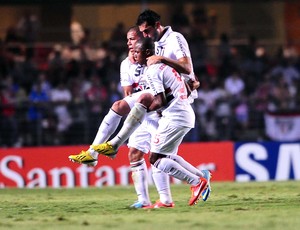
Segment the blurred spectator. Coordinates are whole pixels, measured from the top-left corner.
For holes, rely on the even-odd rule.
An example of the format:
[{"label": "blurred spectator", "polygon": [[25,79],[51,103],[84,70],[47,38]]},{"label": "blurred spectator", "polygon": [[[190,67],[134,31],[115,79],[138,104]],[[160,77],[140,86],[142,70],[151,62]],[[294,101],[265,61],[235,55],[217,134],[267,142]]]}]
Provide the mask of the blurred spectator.
[{"label": "blurred spectator", "polygon": [[58,145],[64,143],[64,139],[66,134],[67,134],[69,128],[72,123],[72,119],[69,112],[68,107],[68,106],[72,99],[71,93],[64,82],[60,82],[57,87],[53,88],[51,91],[51,95],[50,99],[53,106],[53,110],[57,118],[56,136],[54,138],[54,144]]},{"label": "blurred spectator", "polygon": [[238,140],[242,140],[243,138],[246,134],[249,127],[249,107],[247,97],[245,94],[242,94],[239,101],[237,103],[234,108],[234,131],[235,129],[234,135],[234,139]]},{"label": "blurred spectator", "polygon": [[14,117],[17,122],[18,132],[18,143],[14,146],[21,146],[23,142],[22,136],[22,132],[20,131],[26,130],[26,124],[27,120],[26,118],[27,108],[28,102],[27,93],[24,88],[20,86],[17,82],[16,83],[12,77],[12,76],[9,75],[1,81],[5,86],[13,97],[14,99],[14,103],[15,113]]},{"label": "blurred spectator", "polygon": [[207,14],[208,22],[208,38],[213,39],[211,38],[216,38],[217,32],[217,24],[218,18],[217,11],[215,9],[211,9],[207,11],[209,12]]},{"label": "blurred spectator", "polygon": [[231,55],[231,50],[230,39],[227,33],[222,33],[219,38],[218,53],[218,57],[220,58],[221,62],[222,63],[229,59]]},{"label": "blurred spectator", "polygon": [[82,26],[79,22],[75,21],[71,23],[70,28],[71,38],[73,45],[80,45],[81,43],[84,39],[85,34],[84,30]]},{"label": "blurred spectator", "polygon": [[90,129],[89,141],[93,140],[95,133],[96,133],[99,126],[99,121],[101,121],[106,113],[107,113],[107,109],[112,104],[107,104],[109,103],[108,92],[107,88],[103,85],[102,84],[99,78],[96,75],[91,78],[91,87],[86,92],[86,99],[88,111],[89,123],[89,131]]},{"label": "blurred spectator", "polygon": [[232,140],[233,138],[233,133],[234,129],[233,122],[233,113],[231,103],[231,101],[227,93],[223,97],[219,98],[216,102],[216,106],[214,111],[216,123],[217,136],[217,140]]},{"label": "blurred spectator", "polygon": [[294,86],[294,83],[300,81],[300,75],[299,71],[295,66],[291,60],[289,60],[286,67],[284,68],[283,73],[284,82],[286,83],[289,88]]},{"label": "blurred spectator", "polygon": [[41,79],[35,84],[34,84],[28,96],[29,100],[29,105],[27,117],[28,117],[27,132],[25,138],[24,136],[25,145],[33,146],[37,146],[51,144],[46,141],[48,138],[46,136],[47,129],[49,129],[49,121],[47,120],[50,113],[50,106],[49,101],[50,101],[48,89],[44,86],[42,79]]},{"label": "blurred spectator", "polygon": [[199,6],[193,9],[192,12],[192,37],[195,38],[208,38],[209,30],[208,19],[205,7],[200,5]]},{"label": "blurred spectator", "polygon": [[70,89],[72,96],[72,101],[69,107],[70,114],[72,118],[72,123],[69,129],[68,135],[66,143],[67,144],[89,143],[88,134],[89,132],[87,124],[89,119],[88,114],[88,107],[85,96],[87,91],[91,88],[92,84],[91,81],[87,80],[83,75],[79,77],[74,79],[70,83]]},{"label": "blurred spectator", "polygon": [[7,85],[2,82],[0,90],[0,110],[1,108],[0,115],[0,142],[1,146],[6,147],[17,147],[18,145],[19,136],[18,129],[18,124],[16,118],[15,96],[14,94]]},{"label": "blurred spectator", "polygon": [[258,45],[258,41],[257,37],[253,35],[249,35],[247,39],[248,43],[246,45],[240,46],[241,53],[243,57],[248,59],[254,60],[256,56],[256,50]]},{"label": "blurred spectator", "polygon": [[297,61],[297,60],[299,56],[299,55],[296,44],[294,44],[294,42],[289,40],[282,48],[282,56],[283,58],[292,60],[293,62]]},{"label": "blurred spectator", "polygon": [[118,23],[117,23],[115,28],[112,31],[110,38],[110,42],[112,46],[112,47],[121,48],[126,48],[126,46],[124,46],[124,43],[126,36],[127,33],[126,30],[124,23],[120,22]]},{"label": "blurred spectator", "polygon": [[37,77],[38,73],[38,68],[37,64],[34,60],[31,53],[26,49],[25,48],[24,52],[14,56],[14,67],[11,72],[15,82],[17,82],[21,87],[25,89],[28,94],[33,84]]},{"label": "blurred spectator", "polygon": [[233,100],[238,99],[238,98],[242,93],[245,87],[245,84],[241,76],[240,77],[240,72],[236,69],[231,72],[231,73],[225,80],[224,85],[225,89],[229,94],[232,98]]},{"label": "blurred spectator", "polygon": [[[112,79],[108,79],[108,74],[109,68],[111,64],[111,56],[110,58],[111,53],[110,51],[109,44],[106,42],[105,42],[101,44],[101,45],[96,51],[95,57],[94,62],[95,60],[95,74],[97,74],[101,79],[101,83],[105,85],[109,83],[111,80]],[[106,77],[107,75],[107,79]]]},{"label": "blurred spectator", "polygon": [[37,15],[34,14],[28,11],[26,12],[25,12],[22,18],[21,18],[17,24],[17,32],[24,42],[29,43],[37,42],[39,34],[40,30],[40,23],[38,18]]},{"label": "blurred spectator", "polygon": [[220,77],[223,78],[224,78],[229,75],[230,72],[229,72],[232,65],[231,61],[232,57],[232,48],[230,44],[230,40],[229,36],[225,33],[222,33],[220,36],[219,40],[218,51],[217,58],[218,56],[219,65],[219,69],[221,74]]},{"label": "blurred spectator", "polygon": [[108,106],[113,104],[114,102],[122,99],[123,98],[122,94],[119,90],[118,85],[115,81],[111,81],[113,82],[110,82],[109,89],[109,99],[108,97],[109,101]]},{"label": "blurred spectator", "polygon": [[192,38],[189,43],[190,43],[191,57],[192,55],[194,69],[195,75],[199,76],[201,79],[201,75],[206,74],[206,67],[208,55],[208,46],[207,46],[205,38],[201,37],[197,37],[199,38]]},{"label": "blurred spectator", "polygon": [[206,81],[201,83],[201,87],[198,90],[198,97],[195,101],[195,111],[197,115],[200,128],[200,136],[205,140],[216,140],[217,138],[218,132],[216,128],[217,123],[215,115],[216,115],[215,110],[219,101],[223,98],[226,98],[227,94],[223,87],[219,86],[221,85],[216,82],[212,81]]},{"label": "blurred spectator", "polygon": [[171,21],[172,29],[175,31],[177,31],[184,35],[184,37],[189,38],[190,34],[190,28],[191,30],[189,18],[187,14],[185,12],[184,5],[180,3],[173,6],[171,8],[173,12],[171,17]]},{"label": "blurred spectator", "polygon": [[[68,61],[67,57],[64,61],[62,54],[63,50],[63,47],[59,44],[55,44],[51,53],[49,54],[48,59],[48,73],[51,85],[58,85],[59,82],[64,80],[64,67],[66,63]],[[71,56],[71,53],[67,52],[68,53],[64,55],[68,57]],[[66,50],[69,51],[69,49]]]},{"label": "blurred spectator", "polygon": [[271,87],[268,109],[270,111],[285,111],[295,109],[294,107],[295,105],[294,100],[292,100],[288,86],[284,78],[284,76],[279,76],[274,83],[272,89]]}]

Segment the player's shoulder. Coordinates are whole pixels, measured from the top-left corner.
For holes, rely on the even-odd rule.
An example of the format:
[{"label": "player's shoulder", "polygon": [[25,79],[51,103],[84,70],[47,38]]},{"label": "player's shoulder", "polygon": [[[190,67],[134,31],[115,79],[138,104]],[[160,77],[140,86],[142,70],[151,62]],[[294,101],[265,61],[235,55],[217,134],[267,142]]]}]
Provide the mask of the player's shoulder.
[{"label": "player's shoulder", "polygon": [[186,40],[184,36],[179,32],[177,31],[171,30],[169,33],[169,37],[174,39],[178,39],[178,38]]},{"label": "player's shoulder", "polygon": [[138,66],[138,64],[136,63],[132,63],[132,61],[127,57],[121,62],[120,66],[121,64],[121,68],[128,68],[128,69],[132,67]]},{"label": "player's shoulder", "polygon": [[121,65],[127,65],[132,62],[130,61],[128,56],[121,61]]},{"label": "player's shoulder", "polygon": [[166,75],[170,75],[173,69],[173,68],[167,65],[162,63],[157,63],[159,64],[155,64],[151,65],[150,69],[148,73],[151,76],[155,76],[160,78]]},{"label": "player's shoulder", "polygon": [[149,66],[148,65],[147,71],[155,72],[164,70],[164,69],[169,67],[168,65],[161,63],[156,63],[158,64],[153,64]]}]

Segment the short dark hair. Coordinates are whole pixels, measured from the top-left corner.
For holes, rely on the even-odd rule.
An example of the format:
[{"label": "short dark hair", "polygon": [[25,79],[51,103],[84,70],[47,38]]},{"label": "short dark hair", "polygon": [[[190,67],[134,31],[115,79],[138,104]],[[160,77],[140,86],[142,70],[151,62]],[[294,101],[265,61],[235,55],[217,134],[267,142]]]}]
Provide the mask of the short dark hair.
[{"label": "short dark hair", "polygon": [[146,51],[144,50],[148,50],[147,49],[151,51],[152,54],[154,54],[154,43],[152,38],[146,37],[141,38],[140,40],[138,40],[136,44],[140,44],[141,46],[141,50]]},{"label": "short dark hair", "polygon": [[155,26],[155,23],[159,21],[160,21],[161,16],[152,10],[148,9],[144,11],[138,16],[137,20],[136,25],[139,26],[144,23],[146,22],[149,26]]},{"label": "short dark hair", "polygon": [[139,38],[142,38],[143,36],[142,32],[139,30],[138,26],[133,26],[129,28],[128,31],[129,32],[133,31],[134,32],[136,33]]}]

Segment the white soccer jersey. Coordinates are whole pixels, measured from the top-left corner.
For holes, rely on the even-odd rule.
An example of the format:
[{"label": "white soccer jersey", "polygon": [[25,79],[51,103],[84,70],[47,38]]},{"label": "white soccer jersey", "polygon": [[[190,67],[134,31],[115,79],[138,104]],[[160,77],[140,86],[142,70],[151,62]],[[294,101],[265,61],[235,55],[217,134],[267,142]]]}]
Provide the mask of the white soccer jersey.
[{"label": "white soccer jersey", "polygon": [[128,57],[121,62],[120,69],[120,83],[122,87],[128,86],[132,86],[134,92],[137,92],[145,89],[148,88],[146,84],[147,84],[146,80],[144,76],[144,67],[136,63],[132,63],[129,59]]},{"label": "white soccer jersey", "polygon": [[[174,60],[177,60],[183,57],[187,57],[191,58],[191,55],[189,47],[187,42],[183,35],[180,33],[173,31],[171,27],[170,26],[166,26],[165,28],[166,30],[160,40],[155,42],[155,55],[163,56],[166,57],[170,58]],[[192,65],[192,71],[190,75],[188,75],[188,78],[190,78],[194,80],[195,78],[193,70],[193,63]],[[187,75],[183,74],[181,74],[182,76],[187,77]]]},{"label": "white soccer jersey", "polygon": [[172,123],[177,125],[186,127],[193,128],[195,123],[195,115],[193,110],[187,97],[187,91],[184,83],[179,73],[169,66],[164,64],[156,64],[148,67],[146,71],[147,80],[151,90],[153,91],[153,95],[156,95],[164,91],[168,102],[167,105],[162,108],[162,116],[169,120],[171,124]]},{"label": "white soccer jersey", "polygon": [[[181,74],[187,82],[190,79],[195,80],[195,77],[193,69],[193,65],[190,51],[189,46],[186,40],[182,34],[174,31],[172,29],[169,25],[165,27],[166,30],[160,40],[155,42],[155,55],[157,55],[167,57],[173,59],[173,60],[177,60],[183,57],[189,57],[191,60],[192,70],[190,74],[189,75],[185,74]],[[190,99],[190,103],[192,103],[194,98],[197,98],[197,91],[195,90],[191,92]]]}]

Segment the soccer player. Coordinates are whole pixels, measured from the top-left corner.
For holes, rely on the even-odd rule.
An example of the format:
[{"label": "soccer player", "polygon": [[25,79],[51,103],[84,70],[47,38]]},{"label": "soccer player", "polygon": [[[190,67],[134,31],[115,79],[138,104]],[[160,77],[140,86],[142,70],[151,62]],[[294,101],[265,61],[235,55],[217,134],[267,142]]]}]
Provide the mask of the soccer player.
[{"label": "soccer player", "polygon": [[[172,30],[171,26],[163,26],[160,21],[161,17],[154,10],[147,9],[138,16],[136,24],[145,37],[149,37],[153,39],[155,44],[155,53],[147,59],[147,66],[158,63],[163,63],[168,65],[172,67],[178,71],[184,78],[187,84],[187,88],[191,91],[191,95],[189,97],[190,102],[192,103],[198,94],[196,90],[200,84],[197,80],[194,73],[193,69],[193,65],[190,52],[188,43],[182,34],[178,32]],[[169,185],[165,182],[168,181],[167,176],[160,173],[156,168],[152,167],[152,176],[159,194],[163,196],[168,190]],[[205,201],[207,200],[211,191],[210,180],[208,176],[208,186],[201,198]],[[171,194],[168,195],[171,197]]]},{"label": "soccer player", "polygon": [[[205,177],[209,176],[197,169],[181,157],[177,155],[178,148],[184,137],[194,126],[195,120],[195,115],[188,99],[188,93],[184,81],[178,72],[173,68],[162,63],[159,63],[148,66],[146,73],[148,83],[151,89],[151,93],[145,93],[140,96],[125,121],[123,126],[118,134],[111,141],[92,147],[98,152],[105,155],[114,155],[120,146],[125,142],[135,129],[139,127],[148,111],[155,111],[161,108],[162,114],[154,138],[152,138],[151,143],[150,162],[152,166],[180,180],[185,181],[191,185],[192,194],[188,205],[193,205],[197,203],[201,194],[207,187],[207,180]],[[135,47],[135,58],[139,64],[146,64],[148,56],[153,55],[154,49],[152,38],[145,38],[136,42]],[[160,200],[148,208],[153,208],[160,207]]]},{"label": "soccer player", "polygon": [[190,52],[188,43],[182,34],[178,32],[172,30],[171,26],[163,26],[160,21],[161,17],[154,10],[147,9],[139,15],[136,23],[139,27],[140,31],[142,32],[144,37],[149,37],[153,39],[155,43],[155,55],[153,55],[147,59],[147,65],[158,63],[163,63],[168,65],[172,67],[178,71],[185,79],[189,83],[192,93],[190,100],[197,97],[197,93],[196,89],[201,85],[196,78],[193,69],[193,65]]}]

